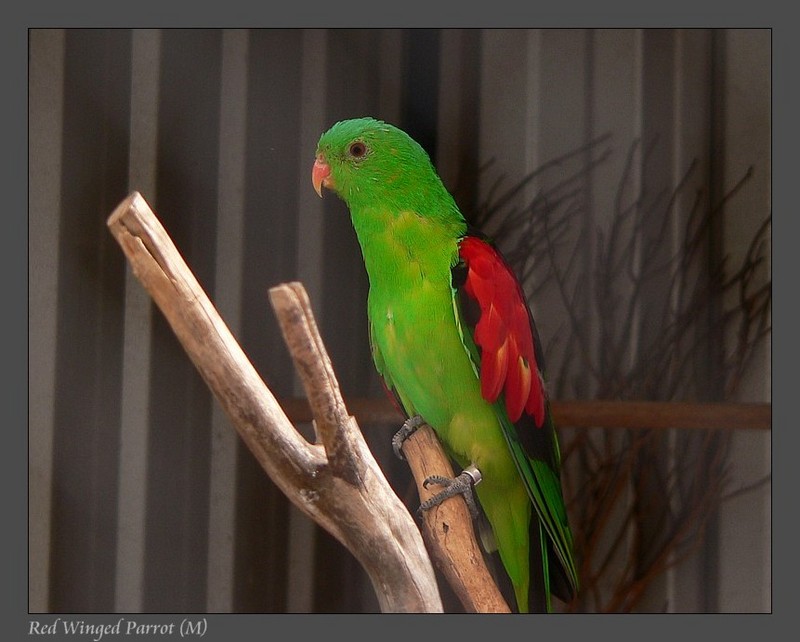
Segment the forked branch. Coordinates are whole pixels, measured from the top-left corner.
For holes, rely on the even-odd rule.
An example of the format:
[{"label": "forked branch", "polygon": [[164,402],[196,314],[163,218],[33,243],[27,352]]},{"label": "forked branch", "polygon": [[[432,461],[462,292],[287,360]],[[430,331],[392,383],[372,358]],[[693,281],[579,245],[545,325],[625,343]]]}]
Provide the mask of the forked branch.
[{"label": "forked branch", "polygon": [[[359,560],[370,577],[383,612],[442,612],[442,607],[431,562],[413,519],[391,488],[367,446],[355,419],[347,412],[330,359],[321,340],[305,290],[300,283],[283,284],[270,290],[270,299],[302,382],[313,414],[316,443],[312,444],[300,435],[239,346],[141,194],[134,192],[113,211],[107,224],[129,260],[132,270],[161,310],[189,356],[241,436],[268,475],[293,503],[340,541]],[[472,529],[470,517],[462,498],[455,496],[424,515],[426,539],[440,567],[468,611],[508,612],[508,608],[486,568]],[[430,492],[421,485],[424,478],[432,474],[452,476],[452,468],[431,430],[425,427],[405,441],[404,452],[412,468],[423,500]]]},{"label": "forked branch", "polygon": [[293,503],[338,539],[361,563],[370,577],[383,612],[442,612],[442,607],[434,572],[419,532],[408,511],[390,487],[366,445],[354,419],[347,414],[330,362],[318,337],[306,295],[299,284],[274,289],[271,296],[313,405],[320,444],[311,444],[298,433],[239,346],[141,194],[133,193],[114,210],[107,224],[126,255],[135,274],[164,314],[172,329],[236,429],[268,475]]}]

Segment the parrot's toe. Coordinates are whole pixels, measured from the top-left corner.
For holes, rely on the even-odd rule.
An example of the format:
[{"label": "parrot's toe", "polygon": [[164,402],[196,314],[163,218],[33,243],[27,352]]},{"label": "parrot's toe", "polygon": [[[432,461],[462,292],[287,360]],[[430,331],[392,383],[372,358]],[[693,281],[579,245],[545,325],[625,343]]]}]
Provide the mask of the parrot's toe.
[{"label": "parrot's toe", "polygon": [[422,425],[425,423],[423,419],[420,415],[414,415],[414,416],[406,420],[400,429],[395,434],[392,439],[392,445],[395,455],[402,460],[406,460],[402,452],[402,446],[405,440],[412,434]]},{"label": "parrot's toe", "polygon": [[427,488],[429,484],[444,485],[444,489],[421,504],[418,510],[419,514],[442,503],[444,500],[459,494],[463,495],[473,519],[477,519],[479,512],[474,498],[473,487],[481,481],[482,477],[481,472],[472,464],[464,469],[461,474],[454,478],[449,478],[436,475],[425,478],[423,485]]}]

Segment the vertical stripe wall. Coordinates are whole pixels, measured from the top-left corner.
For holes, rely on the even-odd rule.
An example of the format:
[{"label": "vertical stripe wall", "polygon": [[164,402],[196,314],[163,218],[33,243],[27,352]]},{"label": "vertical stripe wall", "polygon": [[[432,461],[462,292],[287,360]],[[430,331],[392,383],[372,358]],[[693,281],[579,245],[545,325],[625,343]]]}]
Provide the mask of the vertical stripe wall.
[{"label": "vertical stripe wall", "polygon": [[[593,265],[597,230],[608,229],[631,144],[657,141],[650,156],[633,163],[630,189],[653,193],[679,179],[692,159],[699,160],[698,183],[723,193],[753,164],[754,181],[720,233],[721,248],[739,259],[770,206],[770,33],[766,30],[424,29],[420,30],[258,29],[33,29],[29,36],[29,607],[32,612],[359,612],[379,609],[369,581],[353,556],[291,506],[246,450],[125,261],[104,223],[116,204],[135,188],[149,201],[262,377],[279,397],[303,393],[269,307],[268,289],[284,280],[304,282],[346,397],[382,394],[370,360],[364,304],[368,285],[344,204],[312,193],[310,175],[316,139],[335,120],[367,114],[395,122],[423,143],[469,217],[479,210],[501,176],[505,186],[549,162],[571,153],[534,180],[509,207],[522,207],[539,193],[556,193],[560,180],[595,164],[579,185],[586,199],[567,232],[579,249],[575,261]],[[640,607],[645,611],[771,611],[769,486],[737,498],[722,510],[706,551],[663,576]],[[566,361],[557,291],[543,282],[545,262],[537,261],[526,284],[552,369]],[[770,437],[738,434],[732,452],[733,488],[745,486],[770,472]],[[392,426],[363,426],[366,439],[401,495],[410,476],[388,447]],[[651,314],[670,308],[657,279],[637,310],[629,345],[634,353],[652,338]],[[748,400],[770,400],[768,346],[755,360],[741,395]],[[660,239],[665,255],[676,246],[681,219],[676,213],[665,226],[654,219],[640,237]],[[599,391],[578,371],[569,377],[572,395],[590,397]],[[600,328],[589,315],[585,324],[597,350]],[[577,305],[589,312],[595,292],[586,289]],[[676,451],[681,435],[671,435],[664,457]],[[460,608],[448,593],[447,607]]]},{"label": "vertical stripe wall", "polygon": [[[122,359],[124,305],[120,296],[125,284],[125,265],[118,261],[118,247],[105,228],[104,217],[116,204],[119,192],[127,190],[130,135],[131,33],[127,31],[71,30],[65,33],[60,191],[58,273],[58,291],[53,312],[57,322],[54,412],[49,600],[51,609],[67,611],[113,610],[114,577],[106,571],[114,566],[116,556]],[[59,555],[58,541],[69,542],[70,555]],[[75,585],[75,576],[84,580]]]},{"label": "vertical stripe wall", "polygon": [[[128,266],[125,281],[125,305],[122,383],[123,394],[121,410],[120,436],[119,495],[118,501],[115,600],[115,610],[139,613],[142,609],[143,591],[148,460],[148,410],[150,402],[149,377],[151,360],[152,302]],[[161,35],[158,30],[141,30],[132,33],[130,154],[128,185],[152,199],[156,198],[156,167],[159,73]]]},{"label": "vertical stripe wall", "polygon": [[29,608],[33,611],[45,611],[49,608],[50,556],[53,471],[53,435],[55,428],[55,365],[58,328],[54,312],[58,289],[59,231],[61,157],[61,147],[63,124],[64,32],[60,30],[31,32],[29,70],[29,143],[31,151],[29,165],[29,235],[37,241],[30,244],[29,295],[29,364],[31,376],[29,386]]}]

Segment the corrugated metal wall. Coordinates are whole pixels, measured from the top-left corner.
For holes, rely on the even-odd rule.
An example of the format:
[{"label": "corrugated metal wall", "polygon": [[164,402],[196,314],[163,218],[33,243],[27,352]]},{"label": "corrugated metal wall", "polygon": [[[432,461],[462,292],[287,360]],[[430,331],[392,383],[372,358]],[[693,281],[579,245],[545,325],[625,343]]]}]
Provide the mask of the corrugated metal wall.
[{"label": "corrugated metal wall", "polygon": [[[637,189],[675,184],[693,158],[700,160],[699,181],[717,191],[728,188],[748,165],[756,167],[748,201],[737,203],[719,240],[734,258],[743,256],[750,237],[770,207],[770,33],[766,30],[31,30],[29,102],[30,152],[30,610],[34,612],[357,612],[378,610],[369,582],[351,555],[291,507],[242,446],[164,321],[128,270],[104,220],[133,188],[149,201],[264,379],[279,397],[301,394],[267,300],[267,288],[283,281],[301,279],[308,290],[346,397],[381,394],[369,357],[364,306],[367,285],[359,250],[343,206],[335,198],[317,199],[309,183],[316,138],[340,118],[370,114],[403,126],[430,151],[444,180],[467,210],[484,201],[499,176],[520,177],[557,157],[584,148],[561,165],[565,174],[601,153],[588,143],[609,134],[607,153],[581,186],[589,196],[571,231],[585,239],[578,261],[593,261],[592,234],[608,225],[631,144],[658,138],[652,154],[629,174]],[[671,572],[644,609],[766,611],[771,609],[769,486],[725,504],[708,550],[717,551]],[[734,485],[744,485],[770,472],[769,436],[737,434],[733,453]],[[547,313],[557,294],[544,288],[533,305],[553,370],[563,360],[556,337],[564,319]],[[402,491],[409,475],[390,453],[388,427],[364,426],[368,441]],[[769,349],[763,351],[743,392],[750,400],[769,400]],[[550,172],[520,197],[546,188],[558,176]],[[665,249],[675,244],[676,219],[663,237]]]}]

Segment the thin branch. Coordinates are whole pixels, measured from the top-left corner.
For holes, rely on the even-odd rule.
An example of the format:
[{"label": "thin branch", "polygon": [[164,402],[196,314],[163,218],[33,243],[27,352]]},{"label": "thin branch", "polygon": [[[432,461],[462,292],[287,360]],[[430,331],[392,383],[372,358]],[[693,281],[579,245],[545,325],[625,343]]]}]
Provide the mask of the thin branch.
[{"label": "thin branch", "polygon": [[[463,496],[458,495],[450,498],[423,513],[423,534],[436,563],[468,612],[499,613],[508,613],[510,610],[486,566],[481,549],[474,535],[470,513]],[[403,454],[407,458],[417,485],[420,501],[424,502],[435,493],[435,489],[424,487],[424,479],[437,474],[451,479],[455,474],[431,427],[424,425],[403,442]]]}]

